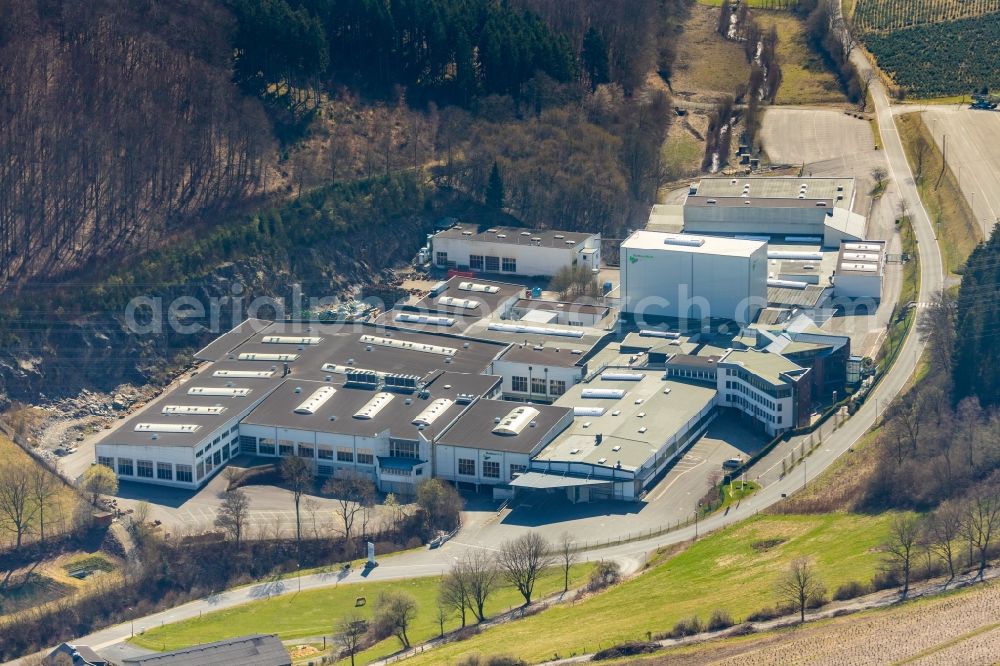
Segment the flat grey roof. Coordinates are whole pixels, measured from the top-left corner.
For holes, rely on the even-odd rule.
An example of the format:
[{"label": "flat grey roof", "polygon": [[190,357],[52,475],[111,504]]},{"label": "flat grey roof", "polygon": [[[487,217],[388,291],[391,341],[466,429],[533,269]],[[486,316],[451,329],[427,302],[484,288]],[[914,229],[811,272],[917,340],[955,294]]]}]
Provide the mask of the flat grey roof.
[{"label": "flat grey roof", "polygon": [[781,377],[781,373],[796,372],[801,372],[803,368],[780,354],[754,350],[733,350],[720,361],[720,365],[738,365],[764,380],[775,386],[786,386],[789,382]]},{"label": "flat grey roof", "polygon": [[523,310],[540,310],[560,312],[575,312],[601,315],[608,312],[610,308],[607,306],[584,303],[580,303],[556,301],[549,301],[538,299],[533,299],[519,298],[514,305],[515,308]]},{"label": "flat grey roof", "polygon": [[685,354],[676,354],[665,362],[669,366],[680,366],[715,369],[721,356],[712,354],[706,356]]},{"label": "flat grey roof", "polygon": [[[663,371],[609,368],[606,372],[620,372],[643,375],[640,381],[609,381],[597,377],[590,382],[575,385],[556,401],[556,406],[594,408],[604,408],[604,414],[597,416],[576,416],[572,425],[536,456],[535,461],[579,462],[613,469],[619,461],[622,469],[634,472],[649,460],[663,444],[676,434],[690,420],[714,401],[717,391],[713,388],[683,381],[663,379]],[[618,389],[626,391],[622,398],[584,398],[582,392],[589,389]],[[602,434],[602,443],[596,444],[597,434]]]},{"label": "flat grey roof", "polygon": [[257,634],[198,645],[170,652],[159,653],[123,659],[122,666],[287,666],[291,664],[291,658],[276,635]]},{"label": "flat grey roof", "polygon": [[[237,359],[241,353],[276,353],[285,352],[298,354],[299,358],[290,364],[294,376],[303,379],[324,380],[330,373],[323,370],[322,365],[329,363],[397,374],[407,374],[425,377],[440,368],[454,372],[481,373],[487,369],[491,361],[505,349],[507,345],[493,341],[463,337],[454,333],[428,333],[372,324],[304,324],[303,323],[275,323],[232,350],[231,355]],[[313,336],[321,338],[320,344],[306,345],[265,343],[262,339],[275,335]],[[412,343],[412,348],[406,348],[367,343],[361,340],[363,335]],[[448,362],[443,355],[417,350],[424,346],[448,347],[456,350]]]},{"label": "flat grey roof", "polygon": [[[816,207],[817,202],[824,202],[828,208],[849,208],[854,198],[855,178],[791,177],[776,177],[707,177],[692,186],[696,192],[688,196],[685,205],[707,206],[707,199],[715,199],[718,206],[744,206],[743,199],[751,200],[751,206],[768,207]],[[804,198],[799,198],[800,194],[804,194]]]},{"label": "flat grey roof", "polygon": [[249,318],[232,329],[218,337],[193,355],[195,359],[200,360],[212,361],[221,359],[231,350],[247,340],[255,334],[267,328],[272,322],[265,320]]},{"label": "flat grey roof", "polygon": [[438,233],[434,238],[446,238],[496,244],[513,245],[537,245],[549,247],[571,248],[598,234],[544,229],[530,229],[511,227],[492,227],[480,231],[476,225],[468,224],[460,224]]},{"label": "flat grey roof", "polygon": [[[535,450],[556,426],[573,412],[570,408],[563,407],[496,400],[479,400],[461,415],[455,423],[443,434],[438,438],[437,443],[443,445],[497,451],[528,454]],[[531,407],[540,413],[533,419],[535,426],[526,426],[518,435],[501,435],[492,432],[498,418],[503,419],[513,410],[522,406]]]},{"label": "flat grey roof", "polygon": [[[447,313],[451,316],[473,317],[480,318],[490,315],[505,303],[524,294],[526,288],[522,285],[465,277],[457,276],[449,279],[445,290],[433,296],[428,293],[416,303],[399,309],[405,311],[415,310],[421,313]],[[440,304],[441,297],[446,297],[479,302],[480,306],[472,310],[457,306]],[[461,288],[466,284],[478,286],[494,287],[500,290],[494,293]]]},{"label": "flat grey roof", "polygon": [[579,340],[567,339],[565,342],[552,342],[536,345],[514,344],[497,360],[526,364],[536,363],[540,365],[570,368],[584,365],[587,348],[578,344]]},{"label": "flat grey roof", "polygon": [[[271,371],[272,363],[250,362],[238,364],[234,362],[219,362],[201,367],[194,376],[187,378],[121,422],[101,440],[101,444],[115,444],[164,447],[191,447],[200,443],[216,429],[273,391],[282,381],[280,363],[271,378],[230,378],[213,376],[216,371],[241,370]],[[181,424],[198,426],[197,430],[177,433],[169,432],[135,432],[137,424]],[[163,408],[169,406],[210,407],[223,407],[224,411],[219,414],[163,414]],[[189,395],[189,390],[197,387],[221,389],[238,388],[250,389],[246,396]]]},{"label": "flat grey roof", "polygon": [[[390,390],[365,388],[347,385],[335,385],[336,392],[312,414],[295,413],[296,408],[307,400],[316,390],[332,384],[324,382],[287,380],[243,420],[243,424],[347,435],[372,437],[389,429],[394,437],[419,441],[420,434],[429,439],[441,432],[468,407],[457,402],[459,394],[481,395],[489,392],[499,384],[500,377],[441,372],[426,388],[426,397],[421,397],[419,392],[402,392]],[[437,399],[449,399],[453,402],[430,423],[422,429],[412,422]],[[363,409],[380,392],[389,393],[393,398],[371,419],[355,418],[355,414]]]}]

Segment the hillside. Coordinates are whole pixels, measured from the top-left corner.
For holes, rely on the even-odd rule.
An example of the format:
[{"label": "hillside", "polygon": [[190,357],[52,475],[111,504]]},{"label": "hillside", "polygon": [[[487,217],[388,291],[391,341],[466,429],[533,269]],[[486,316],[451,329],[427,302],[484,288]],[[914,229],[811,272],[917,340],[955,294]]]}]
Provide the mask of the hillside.
[{"label": "hillside", "polygon": [[691,666],[703,664],[742,664],[805,663],[835,665],[869,663],[876,654],[880,663],[906,663],[974,666],[995,664],[1000,631],[995,611],[1000,601],[1000,589],[991,584],[917,601],[890,608],[811,623],[806,626],[767,632],[743,637],[711,641],[700,645],[670,649],[654,657],[627,661],[640,666]]}]

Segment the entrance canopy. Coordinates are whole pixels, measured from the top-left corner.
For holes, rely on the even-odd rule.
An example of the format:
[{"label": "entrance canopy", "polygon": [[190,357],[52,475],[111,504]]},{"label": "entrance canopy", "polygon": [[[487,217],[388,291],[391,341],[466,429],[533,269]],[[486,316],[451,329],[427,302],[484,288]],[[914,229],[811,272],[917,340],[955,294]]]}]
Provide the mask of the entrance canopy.
[{"label": "entrance canopy", "polygon": [[522,474],[510,482],[510,486],[533,489],[553,489],[585,486],[612,485],[613,481],[606,479],[596,479],[561,475],[530,471]]}]

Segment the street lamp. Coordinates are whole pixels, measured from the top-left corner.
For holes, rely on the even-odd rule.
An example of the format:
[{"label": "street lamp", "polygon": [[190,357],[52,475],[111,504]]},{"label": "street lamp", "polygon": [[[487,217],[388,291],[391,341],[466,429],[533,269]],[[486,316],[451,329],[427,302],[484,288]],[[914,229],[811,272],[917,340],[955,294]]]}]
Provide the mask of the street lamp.
[{"label": "street lamp", "polygon": [[695,514],[695,541],[698,537],[698,521],[700,510],[702,506],[702,502],[698,501],[697,508]]}]

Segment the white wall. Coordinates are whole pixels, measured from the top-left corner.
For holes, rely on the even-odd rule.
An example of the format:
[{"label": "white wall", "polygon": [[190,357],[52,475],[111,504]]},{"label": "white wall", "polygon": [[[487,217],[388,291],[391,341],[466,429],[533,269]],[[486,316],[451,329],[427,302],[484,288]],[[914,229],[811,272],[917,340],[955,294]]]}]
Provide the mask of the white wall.
[{"label": "white wall", "polygon": [[748,257],[667,250],[623,248],[621,271],[623,311],[648,317],[674,317],[700,319],[706,316],[731,319],[744,323],[752,320],[766,303],[767,260],[765,244]]},{"label": "white wall", "polygon": [[[547,378],[547,380],[566,381],[566,390],[583,380],[584,367],[577,367],[547,366],[535,363],[530,364],[498,360],[493,363],[492,374],[498,375],[502,377],[501,387],[502,395],[507,398],[525,399],[529,397],[529,393],[513,391],[512,376],[518,376],[528,378],[528,387],[530,392],[531,384],[531,379]],[[536,400],[554,400],[559,397],[550,391],[548,394],[535,392],[530,394],[530,398]],[[529,365],[532,369],[529,376]],[[551,387],[551,383],[547,383],[547,387]]]},{"label": "white wall", "polygon": [[[120,480],[137,482],[184,488],[196,488],[205,483],[212,475],[207,475],[199,482],[196,477],[195,466],[194,448],[188,447],[171,447],[97,443],[95,452],[97,460],[104,458],[114,458],[113,470],[118,474],[118,458],[131,459],[133,472],[132,476],[118,475]],[[176,482],[175,465],[182,464],[190,465],[192,469],[192,483]],[[137,477],[137,460],[148,460],[153,462],[153,478]],[[170,464],[174,473],[174,480],[170,481],[157,479],[156,463],[165,463]]]},{"label": "white wall", "polygon": [[835,297],[881,299],[882,293],[882,276],[878,274],[869,275],[847,274],[837,274],[834,279],[834,293]]},{"label": "white wall", "polygon": [[[463,269],[468,271],[470,254],[501,257],[499,274],[527,276],[553,276],[560,268],[572,264],[575,258],[579,263],[587,265],[594,264],[599,268],[600,260],[600,247],[599,234],[575,246],[558,247],[486,242],[460,238],[433,237],[431,261],[437,265],[437,252],[447,252],[449,262],[453,262]],[[516,272],[503,271],[502,262],[503,257],[515,259],[517,264]],[[587,246],[597,249],[593,260],[586,259],[583,251]]]},{"label": "white wall", "polygon": [[[777,398],[760,391],[741,379],[732,368],[719,367],[717,377],[718,405],[740,410],[760,421],[767,433],[772,436],[783,430],[795,427],[795,416],[794,407],[795,389],[789,384],[790,396],[783,398]],[[761,411],[765,416],[754,412],[754,407]],[[744,404],[736,398],[741,398],[750,404]],[[727,374],[727,370],[733,370],[733,374]],[[744,390],[740,390],[735,387],[741,386]],[[780,415],[781,423],[776,422]],[[727,389],[727,380],[730,384]]]},{"label": "white wall", "polygon": [[[510,481],[510,464],[523,465],[526,470],[531,458],[525,453],[502,452],[438,444],[435,449],[435,477],[453,481],[478,484],[497,485],[507,485]],[[482,477],[483,464],[484,460],[500,461],[500,479]],[[459,458],[476,460],[476,474],[471,476],[458,473],[458,462]]]}]

